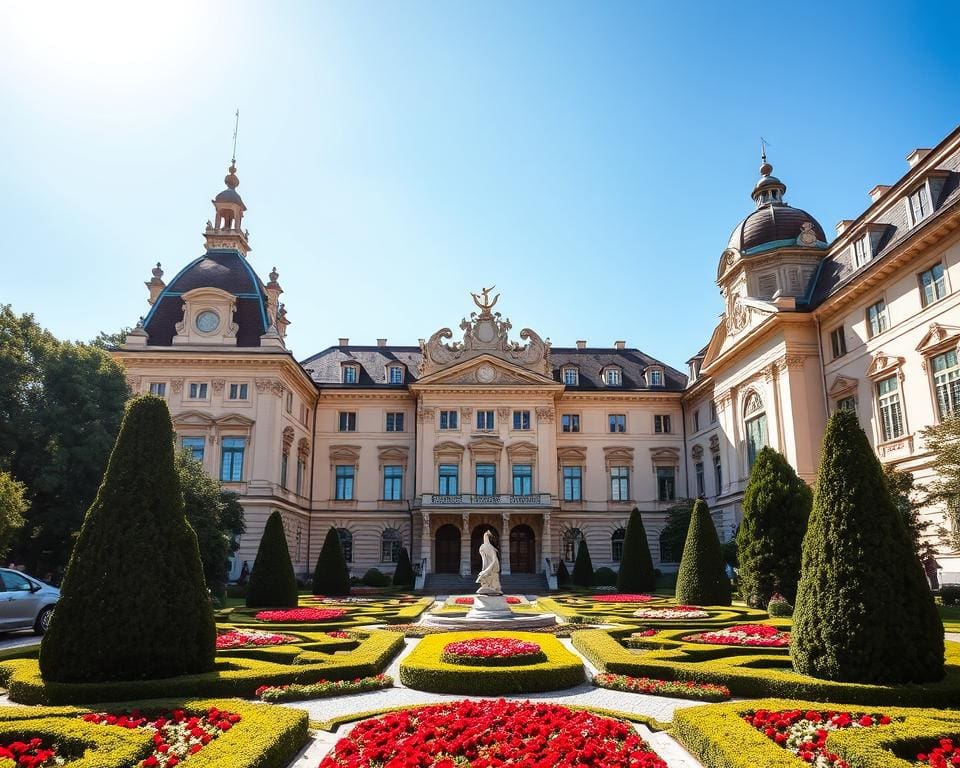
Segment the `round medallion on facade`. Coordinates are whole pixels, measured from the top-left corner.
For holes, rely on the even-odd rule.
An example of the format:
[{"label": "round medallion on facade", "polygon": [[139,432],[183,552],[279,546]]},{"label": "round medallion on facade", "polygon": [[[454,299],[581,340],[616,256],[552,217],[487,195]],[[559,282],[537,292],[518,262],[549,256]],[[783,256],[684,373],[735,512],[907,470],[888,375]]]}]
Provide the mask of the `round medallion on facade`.
[{"label": "round medallion on facade", "polygon": [[493,381],[495,377],[495,371],[491,365],[481,365],[477,371],[477,379],[482,383],[489,383]]},{"label": "round medallion on facade", "polygon": [[496,338],[497,332],[495,327],[492,321],[487,320],[477,322],[475,328],[475,334],[478,340],[485,343],[490,343]]},{"label": "round medallion on facade", "polygon": [[204,310],[197,315],[196,322],[196,326],[199,331],[205,333],[213,332],[219,326],[220,320],[219,316],[215,311],[209,310]]}]

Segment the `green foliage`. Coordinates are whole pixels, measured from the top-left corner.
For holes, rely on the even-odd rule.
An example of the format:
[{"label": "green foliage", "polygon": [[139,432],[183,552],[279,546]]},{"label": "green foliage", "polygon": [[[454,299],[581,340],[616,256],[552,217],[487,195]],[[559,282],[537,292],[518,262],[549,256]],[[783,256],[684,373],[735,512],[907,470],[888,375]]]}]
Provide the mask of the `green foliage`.
[{"label": "green foliage", "polygon": [[571,581],[574,585],[584,587],[591,587],[593,584],[593,577],[594,573],[586,539],[584,538],[579,541],[578,549]]},{"label": "green foliage", "polygon": [[335,527],[330,527],[327,533],[317,561],[313,579],[312,589],[314,594],[320,596],[345,596],[350,594],[350,577],[338,532]]},{"label": "green foliage", "polygon": [[265,526],[247,588],[246,606],[250,608],[273,608],[296,607],[298,603],[297,583],[290,557],[281,515],[276,509],[270,515]]},{"label": "green foliage", "polygon": [[414,583],[414,574],[410,560],[409,554],[406,547],[401,547],[399,554],[398,561],[392,579],[392,585],[397,586],[412,587]]},{"label": "green foliage", "polygon": [[948,525],[941,531],[941,535],[946,538],[954,549],[960,549],[960,415],[953,415],[944,419],[938,424],[920,430],[925,447],[933,456],[932,467],[933,481],[926,489],[928,496],[926,504],[940,502],[945,507],[950,519]]},{"label": "green foliage", "polygon": [[616,586],[617,580],[617,572],[607,567],[600,567],[594,571],[593,578],[593,586],[599,587],[602,586]]},{"label": "green foliage", "polygon": [[557,583],[558,587],[567,586],[571,584],[571,576],[562,558],[561,558],[557,567],[556,573]]},{"label": "green foliage", "polygon": [[752,607],[764,609],[772,593],[779,592],[790,601],[794,601],[800,574],[801,549],[812,502],[811,490],[797,475],[784,456],[772,448],[764,447],[756,457],[743,498],[743,519],[738,529],[737,546],[739,561],[739,584],[742,597]]},{"label": "green foliage", "polygon": [[132,329],[129,327],[123,327],[118,331],[110,333],[104,331],[100,331],[95,339],[90,342],[90,345],[101,349],[108,350],[114,349],[123,345],[126,341],[126,337]]},{"label": "green foliage", "polygon": [[677,578],[676,598],[679,603],[694,605],[731,605],[731,584],[726,574],[719,539],[708,507],[704,499],[697,499],[694,505]]},{"label": "green foliage", "polygon": [[622,593],[646,593],[654,590],[656,579],[652,558],[641,514],[635,507],[630,515],[626,531],[622,558],[616,583],[618,591]]},{"label": "green foliage", "polygon": [[213,669],[216,631],[206,590],[196,536],[185,519],[183,498],[174,464],[173,429],[165,400],[145,395],[130,401],[99,492],[86,516],[61,587],[62,595],[41,646],[40,667],[46,679],[59,682],[92,682],[164,678],[207,671]]},{"label": "green foliage", "polygon": [[376,568],[371,568],[366,571],[362,580],[363,584],[370,587],[386,587],[390,585],[391,581],[391,577]]},{"label": "green foliage", "polygon": [[181,450],[175,454],[175,465],[184,499],[185,515],[197,536],[200,556],[207,585],[213,594],[220,595],[224,590],[229,574],[229,557],[233,550],[234,536],[244,533],[243,511],[235,494],[222,490],[220,483],[208,475],[199,461],[195,460],[189,451]]},{"label": "green foliage", "polygon": [[925,502],[914,492],[921,490],[916,484],[912,473],[898,469],[892,465],[884,465],[883,470],[885,480],[895,505],[902,516],[910,534],[915,551],[922,562],[936,554],[936,550],[928,538],[934,532],[930,530],[933,526],[932,521],[923,519],[920,514]]},{"label": "green foliage", "polygon": [[668,550],[676,555],[680,555],[684,547],[695,500],[687,499],[679,501],[668,509],[666,513],[666,522],[659,538],[661,548]]},{"label": "green foliage", "polygon": [[101,349],[85,344],[60,341],[39,326],[32,315],[16,316],[8,305],[0,305],[0,469],[6,470],[25,485],[30,508],[25,514],[26,524],[14,539],[11,557],[36,573],[46,573],[66,564],[85,513],[95,497],[122,418],[129,391],[122,367]]},{"label": "green foliage", "polygon": [[794,611],[794,606],[786,601],[770,601],[767,605],[767,610],[770,617],[777,618],[784,618],[792,616]]},{"label": "green foliage", "polygon": [[794,670],[817,678],[865,683],[920,683],[939,680],[944,676],[944,630],[904,519],[892,500],[879,463],[854,413],[839,410],[829,419],[823,443],[813,510],[803,545],[802,573],[796,601],[791,650]]},{"label": "green foliage", "polygon": [[11,473],[0,471],[0,556],[4,556],[9,549],[12,539],[19,529],[23,527],[25,521],[23,516],[29,507],[29,503],[25,497],[25,486],[13,478]]}]

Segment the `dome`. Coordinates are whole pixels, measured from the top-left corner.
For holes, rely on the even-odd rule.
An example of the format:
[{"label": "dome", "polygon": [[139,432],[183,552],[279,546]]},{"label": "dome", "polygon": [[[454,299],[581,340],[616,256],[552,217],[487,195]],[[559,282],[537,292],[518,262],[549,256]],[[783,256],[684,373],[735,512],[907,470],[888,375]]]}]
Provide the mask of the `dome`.
[{"label": "dome", "polygon": [[243,206],[243,202],[238,192],[234,189],[229,188],[218,193],[214,199],[214,202],[224,202],[235,203]]},{"label": "dome", "polygon": [[[767,204],[750,213],[733,231],[728,242],[728,248],[735,248],[742,253],[746,253],[798,244],[798,239],[804,231],[804,224],[808,223],[812,225],[812,231],[816,236],[816,242],[808,245],[824,244],[826,239],[823,229],[813,216],[803,210],[782,204]],[[799,244],[806,245],[802,240]]]}]

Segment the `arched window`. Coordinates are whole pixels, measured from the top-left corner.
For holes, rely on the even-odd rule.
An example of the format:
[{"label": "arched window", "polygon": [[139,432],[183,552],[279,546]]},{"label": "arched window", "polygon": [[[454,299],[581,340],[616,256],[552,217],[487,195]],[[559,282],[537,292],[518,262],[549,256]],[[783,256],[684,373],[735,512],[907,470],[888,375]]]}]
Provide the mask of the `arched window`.
[{"label": "arched window", "polygon": [[564,530],[562,542],[563,546],[563,559],[569,562],[573,562],[575,560],[580,543],[583,539],[582,531],[578,528],[569,528]]},{"label": "arched window", "polygon": [[746,438],[747,466],[748,471],[751,469],[760,450],[767,445],[767,422],[762,399],[756,392],[751,392],[746,399],[744,405],[745,433]]},{"label": "arched window", "polygon": [[353,537],[351,532],[344,528],[338,528],[337,531],[346,563],[352,563],[353,545]]},{"label": "arched window", "polygon": [[659,538],[660,560],[661,563],[673,563],[678,562],[678,552],[675,551],[674,547],[674,543],[669,537],[665,538],[666,534],[662,533]]},{"label": "arched window", "polygon": [[384,530],[381,538],[381,563],[394,563],[398,562],[402,541],[400,532],[394,528],[389,528]]},{"label": "arched window", "polygon": [[611,538],[612,558],[613,562],[621,562],[623,557],[623,553],[625,537],[626,532],[624,528],[619,528],[612,533]]}]

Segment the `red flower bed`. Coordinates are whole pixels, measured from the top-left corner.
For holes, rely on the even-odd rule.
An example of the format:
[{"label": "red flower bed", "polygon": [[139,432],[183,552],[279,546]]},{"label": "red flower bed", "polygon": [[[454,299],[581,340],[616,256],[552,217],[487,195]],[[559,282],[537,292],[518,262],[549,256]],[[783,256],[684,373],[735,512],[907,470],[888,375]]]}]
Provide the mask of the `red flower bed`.
[{"label": "red flower bed", "polygon": [[[458,605],[473,605],[475,601],[473,597],[466,596],[464,597],[457,597],[454,602]],[[506,604],[520,604],[521,600],[517,597],[513,596],[506,597]]]},{"label": "red flower bed", "polygon": [[399,711],[359,723],[320,763],[320,768],[365,768],[371,765],[381,765],[385,768],[404,768],[408,766],[429,766],[433,768],[453,768],[467,764],[473,768],[490,768],[507,765],[567,767],[589,765],[595,768],[667,768],[665,764],[627,723],[551,704],[501,700],[463,701]]},{"label": "red flower bed", "polygon": [[744,715],[744,720],[782,747],[789,750],[799,758],[820,768],[848,768],[848,764],[835,754],[828,751],[825,746],[828,735],[832,731],[849,728],[863,728],[889,724],[891,720],[887,715],[827,711],[829,712],[794,710],[775,712],[761,710]]},{"label": "red flower bed", "polygon": [[255,615],[256,620],[274,622],[318,622],[327,621],[343,617],[347,613],[346,609],[297,608],[293,609],[261,611]]},{"label": "red flower bed", "polygon": [[670,681],[641,677],[634,677],[609,673],[601,673],[594,676],[593,683],[599,687],[616,690],[663,696],[694,699],[711,702],[725,701],[731,697],[731,692],[726,686],[690,681]]},{"label": "red flower bed", "polygon": [[539,644],[510,638],[490,637],[481,637],[446,644],[441,654],[441,660],[447,663],[460,664],[516,664],[533,663],[544,660],[545,656]]},{"label": "red flower bed", "polygon": [[953,768],[960,765],[960,744],[955,744],[954,740],[949,738],[939,739],[938,746],[925,753],[920,753],[916,755],[919,766],[930,766],[933,768]]},{"label": "red flower bed", "polygon": [[216,650],[223,650],[254,646],[269,646],[293,643],[299,642],[299,638],[293,636],[255,631],[234,629],[217,635]]},{"label": "red flower bed", "polygon": [[233,725],[241,720],[240,715],[221,711],[214,707],[199,715],[193,715],[181,709],[166,711],[148,716],[135,709],[130,714],[89,713],[82,716],[83,721],[99,724],[151,731],[153,735],[154,752],[139,764],[139,768],[173,768],[181,762],[199,751],[222,732],[228,731]]},{"label": "red flower bed", "polygon": [[754,624],[746,624],[732,626],[726,629],[689,635],[682,638],[685,642],[691,642],[724,645],[732,645],[758,647],[787,647],[790,642],[790,634],[786,632],[781,632],[775,626]]},{"label": "red flower bed", "polygon": [[601,602],[624,603],[644,603],[656,599],[649,595],[644,594],[616,593],[605,594],[592,596],[593,601]]},{"label": "red flower bed", "polygon": [[5,745],[0,745],[0,760],[4,761],[9,760],[14,762],[18,768],[43,768],[47,766],[55,766],[64,765],[65,759],[59,756],[53,748],[44,746],[42,739],[38,738],[32,738],[28,742],[20,741],[14,741]]},{"label": "red flower bed", "polygon": [[339,630],[327,631],[326,635],[332,638],[341,639],[352,639],[353,635],[348,632]]}]

